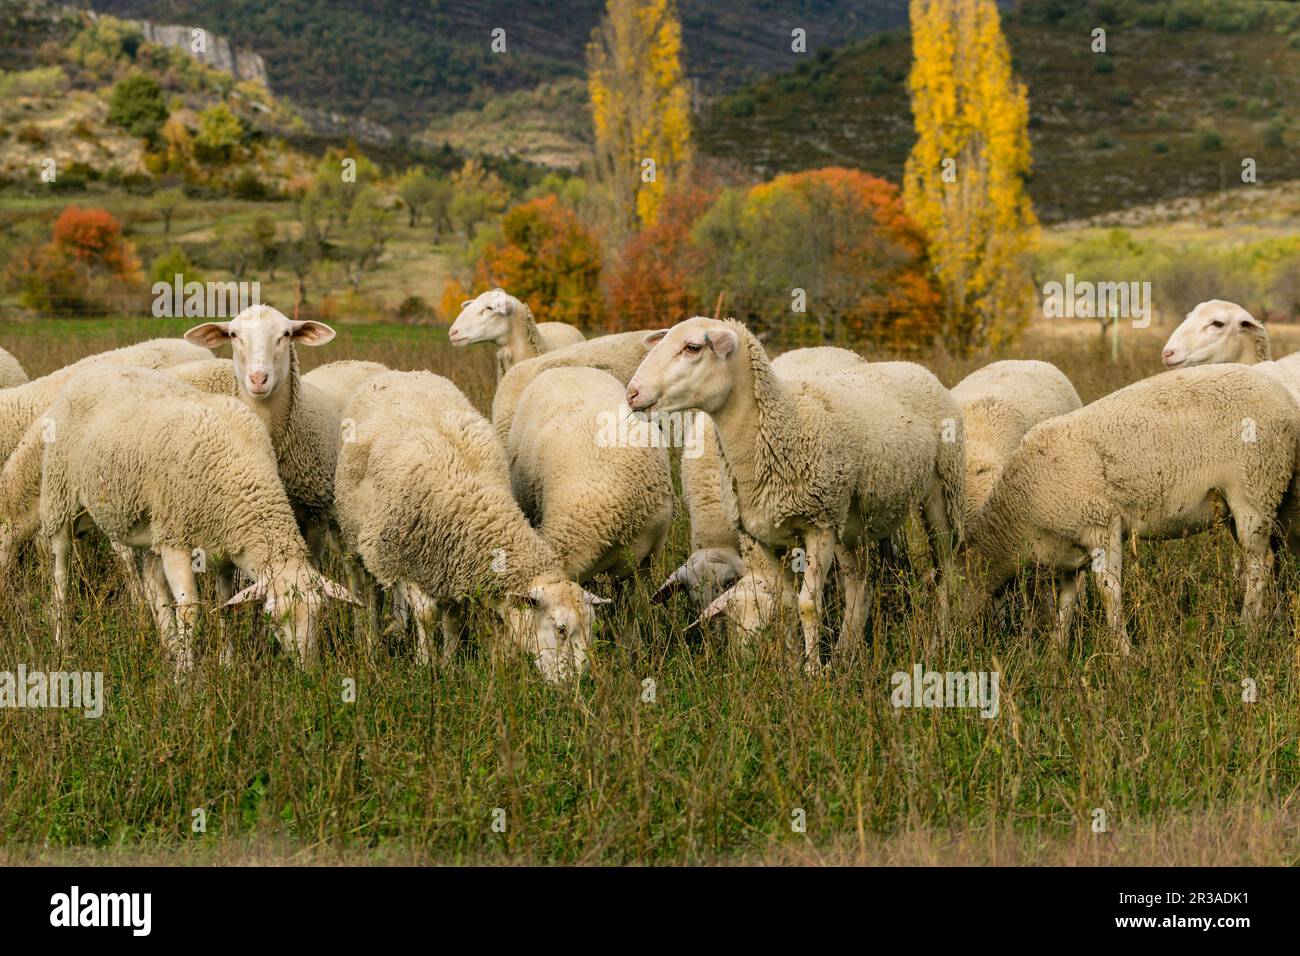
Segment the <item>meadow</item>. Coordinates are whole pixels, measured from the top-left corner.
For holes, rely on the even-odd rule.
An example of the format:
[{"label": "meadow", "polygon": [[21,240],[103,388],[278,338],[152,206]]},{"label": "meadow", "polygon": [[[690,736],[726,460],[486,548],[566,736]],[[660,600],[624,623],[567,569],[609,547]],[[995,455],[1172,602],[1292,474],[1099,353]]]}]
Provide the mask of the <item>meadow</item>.
[{"label": "meadow", "polygon": [[[940,628],[923,561],[881,593],[874,626],[861,653],[820,678],[803,677],[784,665],[770,640],[740,652],[713,626],[699,626],[685,597],[654,606],[649,594],[688,552],[686,515],[680,507],[670,543],[651,569],[621,588],[598,579],[590,588],[617,601],[598,621],[591,673],[575,686],[543,685],[526,659],[495,653],[481,640],[443,670],[417,662],[399,639],[371,651],[349,609],[335,606],[326,621],[324,662],[315,671],[297,671],[251,615],[203,614],[200,640],[230,639],[237,650],[229,667],[205,653],[190,684],[175,684],[147,610],[135,603],[103,540],[82,538],[74,562],[72,631],[63,654],[55,653],[47,621],[48,566],[37,549],[0,586],[0,669],[103,671],[104,716],[86,720],[78,710],[0,710],[0,862],[319,863],[873,863],[1300,864],[1300,659],[1293,613],[1294,569],[1283,573],[1274,621],[1253,633],[1238,624],[1240,597],[1228,533],[1137,546],[1124,580],[1134,655],[1114,654],[1095,591],[1089,591],[1068,652],[1055,651],[1026,605],[1038,582],[1026,575],[1008,617],[961,616]],[[979,365],[999,358],[1040,357],[1063,368],[1086,402],[1157,371],[1166,329],[1122,330],[1116,361],[1089,322],[1065,327],[1036,326],[1013,348],[965,360],[938,353],[913,354],[950,386]],[[348,357],[447,374],[486,412],[494,383],[490,348],[452,352],[442,328],[346,324],[328,348],[301,350],[304,368]],[[0,340],[35,376],[93,352],[189,327],[185,320],[5,322]],[[917,666],[937,670],[1000,673],[1000,708],[990,720],[971,710],[893,708],[890,676]],[[1278,355],[1300,343],[1284,330],[1273,334]]]}]

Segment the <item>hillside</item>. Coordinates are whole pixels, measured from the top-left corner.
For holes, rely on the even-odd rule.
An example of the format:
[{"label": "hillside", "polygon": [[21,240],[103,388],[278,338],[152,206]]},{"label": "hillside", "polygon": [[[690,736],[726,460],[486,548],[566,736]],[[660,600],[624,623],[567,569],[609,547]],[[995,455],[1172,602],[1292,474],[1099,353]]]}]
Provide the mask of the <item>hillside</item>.
[{"label": "hillside", "polygon": [[[203,26],[261,55],[266,62],[272,90],[310,106],[324,106],[413,132],[435,115],[482,107],[492,96],[582,74],[585,44],[604,6],[603,0],[397,0],[366,4],[364,14],[346,0],[166,0],[93,0],[91,7],[120,16]],[[790,65],[790,30],[797,25],[807,30],[809,50],[845,42],[906,22],[907,0],[680,0],[688,75],[699,78],[704,93],[722,92]],[[498,55],[490,49],[491,32],[498,27],[506,31],[507,53]]]},{"label": "hillside", "polygon": [[[1090,29],[1104,19],[1065,22],[1041,15],[1007,16],[1004,24],[1018,73],[1029,89],[1034,166],[1030,190],[1043,221],[1080,218],[1115,209],[1240,185],[1241,158],[1255,158],[1261,184],[1300,176],[1300,33],[1274,22],[1233,33],[1186,26],[1110,26],[1106,55],[1090,52]],[[715,103],[699,125],[701,152],[751,170],[758,176],[832,164],[860,167],[899,182],[913,138],[907,84],[911,52],[906,34],[886,34],[819,56],[790,73],[766,79]]]}]

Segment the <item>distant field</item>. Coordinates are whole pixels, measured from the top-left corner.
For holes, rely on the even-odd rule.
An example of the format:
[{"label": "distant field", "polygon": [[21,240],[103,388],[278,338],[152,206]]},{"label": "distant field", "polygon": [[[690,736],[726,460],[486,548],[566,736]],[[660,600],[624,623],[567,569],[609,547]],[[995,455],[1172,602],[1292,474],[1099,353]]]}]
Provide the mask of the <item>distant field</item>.
[{"label": "distant field", "polygon": [[[1068,655],[1056,655],[1018,602],[1008,623],[964,619],[939,629],[920,556],[912,575],[885,591],[873,638],[859,658],[821,680],[793,676],[767,647],[733,654],[721,633],[697,627],[684,599],[663,608],[649,604],[649,592],[686,553],[686,518],[679,514],[669,546],[650,572],[622,590],[598,580],[592,589],[615,597],[614,611],[599,619],[592,673],[575,688],[545,687],[526,662],[474,647],[444,672],[415,663],[402,645],[372,658],[341,608],[327,619],[324,664],[311,674],[294,670],[246,613],[226,622],[237,660],[227,670],[205,655],[194,687],[173,684],[148,612],[132,603],[103,542],[85,538],[74,563],[74,625],[62,659],[53,653],[46,624],[47,567],[35,552],[0,591],[0,664],[105,672],[105,716],[0,709],[0,862],[500,862],[1299,863],[1297,713],[1300,696],[1295,630],[1288,613],[1258,634],[1241,629],[1231,541],[1225,532],[1163,545],[1140,545],[1125,582],[1136,654],[1125,660],[1113,654],[1094,592]],[[352,356],[449,374],[483,407],[493,387],[490,348],[453,353],[440,329],[344,324],[334,344],[303,353],[308,365]],[[1157,370],[1165,329],[1124,330],[1116,363],[1082,325],[1062,333],[1035,327],[1010,355],[1056,361],[1088,400]],[[0,342],[38,372],[121,342],[181,330],[186,321],[0,323]],[[889,705],[890,675],[919,663],[934,670],[993,670],[1001,673],[1001,712],[988,721],[968,711],[896,710]],[[962,361],[922,355],[947,385],[995,355]],[[200,625],[209,641],[218,631],[218,614],[209,612]],[[207,811],[207,833],[192,833],[192,810]],[[356,703],[340,698],[347,677],[357,682]],[[1247,677],[1259,688],[1255,703],[1241,701]],[[804,810],[806,833],[791,830],[796,810]],[[505,812],[505,832],[490,827],[496,809]],[[654,702],[643,701],[646,679],[654,681]],[[1101,809],[1107,832],[1092,831]]]}]

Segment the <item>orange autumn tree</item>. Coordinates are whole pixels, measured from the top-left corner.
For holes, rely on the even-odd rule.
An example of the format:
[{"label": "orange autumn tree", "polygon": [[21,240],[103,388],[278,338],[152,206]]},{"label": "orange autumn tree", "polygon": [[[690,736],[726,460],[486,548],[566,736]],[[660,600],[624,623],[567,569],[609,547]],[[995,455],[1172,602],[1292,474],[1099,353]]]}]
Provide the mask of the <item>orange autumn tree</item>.
[{"label": "orange autumn tree", "polygon": [[70,206],[63,211],[54,224],[51,241],[43,244],[35,243],[15,252],[5,271],[5,285],[18,293],[23,305],[35,311],[50,314],[107,314],[117,311],[129,311],[139,304],[127,298],[135,295],[140,281],[140,264],[130,243],[123,235],[120,223],[108,210]]},{"label": "orange autumn tree", "polygon": [[706,305],[693,287],[693,281],[700,268],[700,254],[691,244],[691,230],[695,222],[711,206],[717,191],[696,182],[666,193],[655,223],[639,232],[623,247],[617,261],[608,271],[606,281],[609,314],[608,327],[614,330],[664,327],[703,311]]},{"label": "orange autumn tree", "polygon": [[781,176],[747,190],[726,190],[692,230],[692,243],[703,259],[694,288],[709,303],[718,292],[725,294],[723,309],[763,331],[792,341],[850,343],[869,342],[914,348],[930,343],[938,332],[941,301],[929,269],[926,244],[916,224],[905,214],[897,186],[858,170],[830,167]]},{"label": "orange autumn tree", "polygon": [[546,195],[515,206],[507,211],[501,219],[498,235],[489,241],[479,262],[476,277],[478,289],[500,287],[529,305],[538,321],[562,321],[582,327],[598,326],[603,315],[600,281],[602,262],[598,241],[576,215],[553,195]]},{"label": "orange autumn tree", "polygon": [[94,208],[84,209],[70,205],[60,214],[53,227],[53,247],[74,259],[85,268],[128,280],[138,277],[140,265],[131,246],[123,237],[120,223],[108,210]]}]

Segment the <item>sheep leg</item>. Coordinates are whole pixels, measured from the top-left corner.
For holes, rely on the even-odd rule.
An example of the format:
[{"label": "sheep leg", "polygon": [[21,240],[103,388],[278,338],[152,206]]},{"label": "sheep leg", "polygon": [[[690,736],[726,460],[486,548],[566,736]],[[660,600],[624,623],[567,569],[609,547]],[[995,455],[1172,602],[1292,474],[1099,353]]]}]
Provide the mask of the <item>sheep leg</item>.
[{"label": "sheep leg", "polygon": [[154,616],[160,635],[165,645],[169,645],[173,641],[176,630],[176,620],[168,584],[165,577],[160,557],[151,550],[143,554],[142,563],[141,586],[146,602]]},{"label": "sheep leg", "polygon": [[1110,630],[1121,654],[1128,655],[1131,650],[1123,611],[1122,594],[1123,530],[1121,518],[1116,517],[1110,523],[1096,549],[1101,551],[1100,561],[1094,560],[1094,574],[1099,584]]},{"label": "sheep leg", "polygon": [[161,562],[164,576],[173,596],[176,608],[176,629],[170,641],[165,634],[164,639],[168,650],[174,655],[176,672],[180,675],[191,670],[194,664],[193,635],[199,608],[190,551],[173,547],[162,547],[161,552]]},{"label": "sheep leg", "polygon": [[1242,548],[1244,556],[1244,593],[1242,609],[1242,621],[1250,626],[1263,620],[1265,612],[1265,598],[1270,586],[1273,557],[1270,545],[1270,522],[1257,512],[1248,508],[1234,508],[1232,512],[1236,537]]},{"label": "sheep leg", "polygon": [[66,617],[68,582],[68,567],[72,536],[71,525],[63,524],[48,539],[53,563],[53,582],[52,605],[55,647],[61,650],[67,623]]},{"label": "sheep leg", "polygon": [[441,616],[442,638],[441,661],[442,665],[449,665],[453,660],[459,645],[462,622],[460,617],[452,606],[449,605],[443,608]]},{"label": "sheep leg", "polygon": [[940,628],[946,628],[949,616],[950,601],[948,592],[950,583],[954,578],[953,569],[953,555],[955,548],[955,533],[948,519],[942,488],[936,486],[926,498],[922,507],[922,517],[931,551],[937,595]]},{"label": "sheep leg", "polygon": [[1057,585],[1055,621],[1052,633],[1053,646],[1064,651],[1068,644],[1069,633],[1084,573],[1082,569],[1058,575]]},{"label": "sheep leg", "polygon": [[805,672],[811,675],[821,673],[820,648],[820,628],[823,611],[825,582],[834,564],[836,537],[834,531],[815,529],[804,534],[805,566],[797,603],[804,641],[803,656],[803,665]]},{"label": "sheep leg", "polygon": [[841,660],[862,645],[872,594],[871,567],[872,561],[869,546],[860,545],[856,548],[841,548],[837,550],[837,563],[839,567],[839,576],[845,604],[842,626],[834,651],[834,656]]}]

